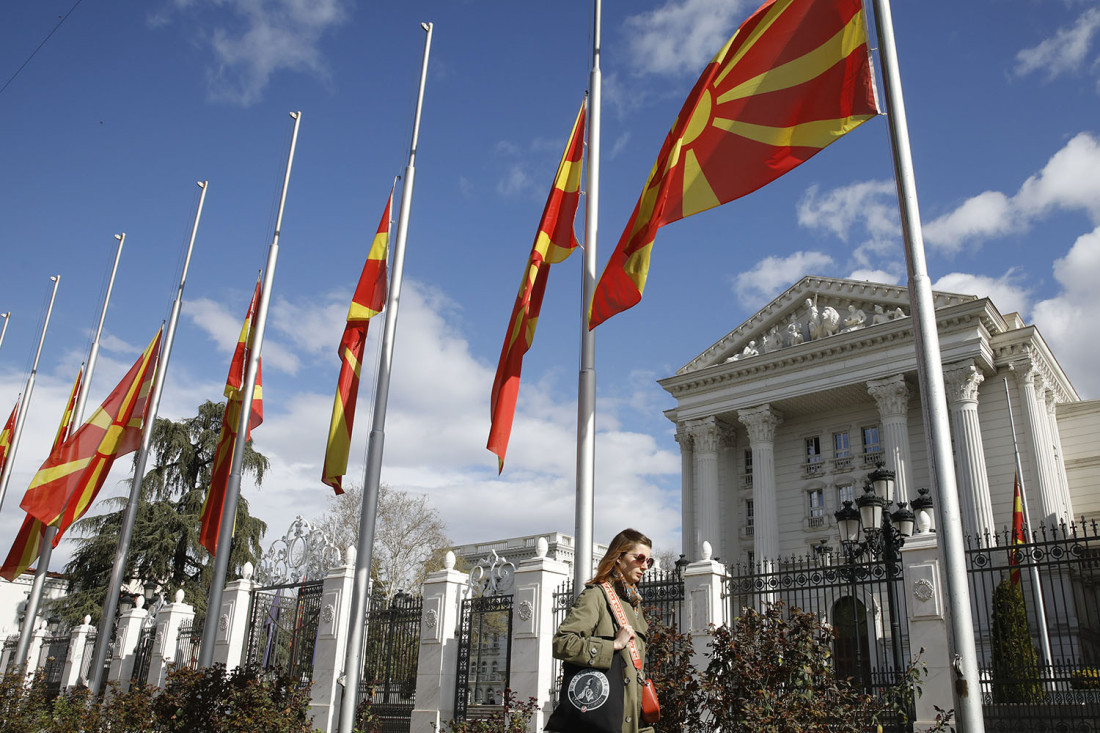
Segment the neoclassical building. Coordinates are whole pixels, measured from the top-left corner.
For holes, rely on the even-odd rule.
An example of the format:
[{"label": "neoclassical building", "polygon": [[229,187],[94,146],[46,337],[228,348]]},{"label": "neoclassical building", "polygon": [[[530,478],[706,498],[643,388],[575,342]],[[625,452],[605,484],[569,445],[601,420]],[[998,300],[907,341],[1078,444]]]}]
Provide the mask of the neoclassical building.
[{"label": "neoclassical building", "polygon": [[[705,540],[723,561],[756,561],[809,552],[816,547],[839,544],[833,514],[845,500],[853,500],[878,460],[896,472],[899,500],[910,501],[932,484],[907,287],[841,279],[805,277],[660,384],[676,399],[676,406],[665,413],[674,423],[682,457],[683,551],[695,561]],[[1002,314],[989,298],[936,291],[934,296],[964,533],[992,532],[1010,523],[1016,445],[1033,525],[1100,514],[1100,401],[1083,402],[1035,326],[1025,324],[1017,313]]]}]

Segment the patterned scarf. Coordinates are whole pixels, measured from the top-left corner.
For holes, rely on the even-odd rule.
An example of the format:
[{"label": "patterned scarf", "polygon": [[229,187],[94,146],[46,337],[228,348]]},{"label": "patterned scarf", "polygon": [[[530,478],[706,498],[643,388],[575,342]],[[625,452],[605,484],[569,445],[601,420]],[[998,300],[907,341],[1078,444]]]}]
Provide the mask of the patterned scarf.
[{"label": "patterned scarf", "polygon": [[617,568],[612,572],[615,590],[621,599],[629,603],[636,612],[642,602],[642,596],[635,585],[627,584],[622,575]]}]

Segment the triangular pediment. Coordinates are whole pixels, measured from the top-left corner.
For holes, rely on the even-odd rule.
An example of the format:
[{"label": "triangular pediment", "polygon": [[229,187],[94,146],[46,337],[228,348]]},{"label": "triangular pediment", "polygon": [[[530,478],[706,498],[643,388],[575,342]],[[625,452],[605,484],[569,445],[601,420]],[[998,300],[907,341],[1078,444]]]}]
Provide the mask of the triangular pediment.
[{"label": "triangular pediment", "polygon": [[[861,329],[887,325],[899,319],[908,319],[911,314],[908,287],[864,281],[808,276],[803,278],[747,320],[676,372],[680,375],[729,361],[738,361],[797,347],[839,334]],[[933,292],[935,309],[977,300],[976,296],[939,292]]]}]

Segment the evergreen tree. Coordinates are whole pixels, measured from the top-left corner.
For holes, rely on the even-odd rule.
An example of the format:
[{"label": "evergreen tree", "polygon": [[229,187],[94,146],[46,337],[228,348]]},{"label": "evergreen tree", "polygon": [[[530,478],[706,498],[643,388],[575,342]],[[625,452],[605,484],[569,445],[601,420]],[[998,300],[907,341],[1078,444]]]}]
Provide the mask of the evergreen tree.
[{"label": "evergreen tree", "polygon": [[[152,436],[150,460],[154,465],[144,476],[124,577],[157,582],[169,599],[176,589],[184,589],[186,602],[194,605],[198,616],[204,616],[211,571],[211,557],[199,542],[202,504],[208,489],[225,405],[208,401],[201,405],[196,416],[178,421],[157,418]],[[80,623],[84,615],[91,615],[94,623],[98,623],[116,551],[126,497],[116,497],[103,501],[106,513],[86,516],[72,527],[78,546],[65,570],[72,582],[70,594],[53,602],[52,614],[71,624]],[[245,562],[257,563],[262,552],[260,543],[267,524],[251,516],[246,498],[239,497],[235,529],[229,564],[230,578],[238,575]],[[270,462],[247,442],[242,470],[260,484]]]},{"label": "evergreen tree", "polygon": [[998,703],[1026,703],[1041,702],[1044,695],[1039,679],[1037,656],[1032,641],[1028,625],[1024,598],[1020,586],[1005,577],[993,592],[992,645],[993,679],[993,702]]}]

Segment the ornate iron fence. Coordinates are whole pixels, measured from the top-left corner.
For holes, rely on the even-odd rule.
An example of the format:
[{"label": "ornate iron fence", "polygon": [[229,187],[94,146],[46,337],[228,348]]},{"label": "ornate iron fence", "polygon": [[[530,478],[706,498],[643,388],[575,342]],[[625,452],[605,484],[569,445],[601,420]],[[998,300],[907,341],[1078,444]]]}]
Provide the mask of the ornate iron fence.
[{"label": "ornate iron fence", "polygon": [[367,616],[364,664],[359,693],[358,706],[369,700],[373,714],[381,721],[383,733],[408,733],[415,694],[423,599],[399,592],[389,599],[382,592],[372,595]]},{"label": "ornate iron fence", "polygon": [[152,657],[153,646],[156,636],[156,625],[150,625],[142,628],[135,651],[135,657],[131,677],[131,685],[147,683]]},{"label": "ornate iron fence", "polygon": [[181,624],[178,630],[174,660],[174,665],[178,667],[193,669],[197,668],[200,645],[203,630],[201,625],[196,625],[193,620]]},{"label": "ornate iron fence", "polygon": [[70,637],[69,633],[48,636],[44,638],[41,653],[41,657],[45,659],[42,669],[45,679],[45,690],[47,698],[51,700],[59,695],[64,666],[68,656],[70,643]]},{"label": "ornate iron fence", "polygon": [[1081,523],[1024,530],[1022,541],[1014,544],[1008,529],[994,536],[968,537],[967,560],[986,730],[1028,733],[1035,731],[1100,729],[1100,535],[1096,521]]},{"label": "ornate iron fence", "polygon": [[[92,665],[96,640],[98,631],[93,628],[86,637],[82,656],[79,678],[79,684],[88,685],[92,676]],[[102,680],[106,681],[109,677],[109,672],[114,653],[114,642],[108,645],[104,661],[103,674]],[[106,689],[106,684],[100,686],[100,698]]]},{"label": "ornate iron fence", "polygon": [[471,571],[469,584],[461,608],[454,713],[455,721],[481,717],[483,713],[498,708],[503,702],[503,693],[509,686],[513,599],[512,591],[515,566],[492,550],[490,556],[480,561]]},{"label": "ornate iron fence", "polygon": [[295,678],[300,688],[308,688],[312,681],[314,651],[320,615],[323,581],[312,581],[304,583],[261,588],[253,593],[250,606],[249,627],[245,664],[276,674],[286,674]]},{"label": "ornate iron fence", "polygon": [[[739,563],[729,567],[727,581],[730,619],[737,618],[747,607],[760,611],[769,603],[781,601],[788,607],[815,614],[832,626],[834,633],[832,654],[837,675],[879,697],[890,687],[900,682],[911,655],[908,636],[906,604],[902,587],[902,571],[899,563],[874,560],[841,563],[832,554],[811,555],[756,565]],[[912,725],[900,719],[884,722],[884,730],[909,731]]]},{"label": "ornate iron fence", "polygon": [[19,637],[18,633],[7,637],[3,644],[3,652],[6,656],[7,663],[4,672],[5,675],[15,670],[15,653],[18,645]]}]

